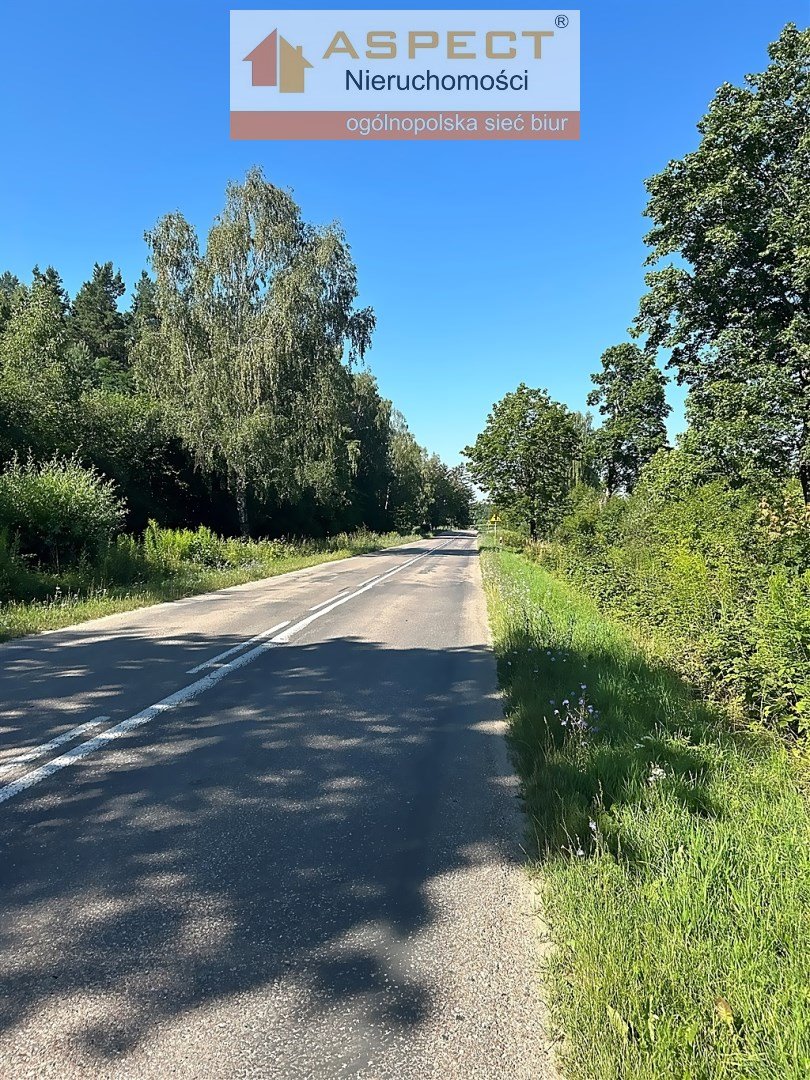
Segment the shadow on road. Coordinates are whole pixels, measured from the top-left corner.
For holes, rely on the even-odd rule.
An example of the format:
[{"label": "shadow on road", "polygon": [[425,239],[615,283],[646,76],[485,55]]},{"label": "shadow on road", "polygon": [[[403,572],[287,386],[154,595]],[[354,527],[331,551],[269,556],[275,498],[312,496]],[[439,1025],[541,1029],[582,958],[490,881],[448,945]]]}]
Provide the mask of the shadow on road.
[{"label": "shadow on road", "polygon": [[[430,882],[511,847],[491,806],[509,775],[495,744],[500,705],[493,695],[493,655],[483,647],[449,650],[397,649],[349,639],[275,649],[222,681],[214,689],[0,808],[0,883],[2,887],[0,1036],[67,1009],[68,1039],[94,1059],[113,1061],[167,1021],[249,992],[291,983],[301,988],[300,1009],[318,1012],[355,998],[380,1025],[406,1030],[421,1022],[431,1007],[433,988],[406,964],[406,944],[436,918],[429,901]],[[159,642],[144,653],[142,637],[115,639],[120,670],[140,666],[145,681],[160,667]],[[198,642],[206,657],[235,643],[227,636]],[[469,798],[469,784],[477,784],[480,798]]]}]

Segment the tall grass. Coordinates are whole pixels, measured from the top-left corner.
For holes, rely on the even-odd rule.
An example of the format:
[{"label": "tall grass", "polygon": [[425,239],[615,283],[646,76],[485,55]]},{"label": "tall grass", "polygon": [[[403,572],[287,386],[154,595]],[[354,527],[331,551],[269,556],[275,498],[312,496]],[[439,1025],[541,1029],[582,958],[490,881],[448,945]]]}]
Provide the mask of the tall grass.
[{"label": "tall grass", "polygon": [[0,534],[0,640],[60,627],[92,618],[277,575],[297,569],[401,544],[413,538],[394,533],[378,534],[365,529],[321,539],[277,539],[257,541],[219,537],[208,528],[167,530],[151,523],[141,538],[123,534],[110,543],[97,562],[82,561],[60,572],[38,567],[20,557],[14,545]]},{"label": "tall grass", "polygon": [[803,1080],[810,1075],[810,954],[807,935],[810,910],[810,809],[799,789],[796,764],[788,747],[768,735],[739,734],[729,729],[722,714],[702,703],[684,681],[579,593],[518,554],[490,551],[484,553],[485,580],[514,752],[530,824],[530,840],[553,943],[548,975],[556,1016],[563,1029],[561,1061],[570,1080],[661,1080],[664,1076],[700,1080]]}]

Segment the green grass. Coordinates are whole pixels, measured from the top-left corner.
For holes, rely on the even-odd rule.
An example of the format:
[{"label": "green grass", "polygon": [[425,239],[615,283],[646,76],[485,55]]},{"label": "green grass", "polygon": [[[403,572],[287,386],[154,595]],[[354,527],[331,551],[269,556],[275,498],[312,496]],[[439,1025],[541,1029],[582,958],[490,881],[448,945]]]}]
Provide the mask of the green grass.
[{"label": "green grass", "polygon": [[530,842],[553,944],[547,974],[554,1016],[563,1029],[560,1058],[565,1076],[590,1080],[686,1079],[805,1080],[810,1074],[810,807],[799,789],[799,769],[788,747],[771,738],[732,732],[723,716],[700,701],[688,685],[583,596],[521,556],[506,552],[484,551],[485,580],[514,753],[530,824]]},{"label": "green grass", "polygon": [[239,549],[241,564],[232,566],[211,567],[187,558],[163,558],[151,561],[142,557],[142,544],[126,568],[134,579],[116,584],[115,576],[96,569],[71,569],[62,574],[40,573],[28,575],[36,589],[45,594],[44,598],[0,604],[0,641],[62,627],[103,616],[284,574],[298,569],[411,542],[419,537],[394,533],[380,534],[362,531],[352,534],[342,534],[333,540],[305,541],[298,543],[224,541]]}]

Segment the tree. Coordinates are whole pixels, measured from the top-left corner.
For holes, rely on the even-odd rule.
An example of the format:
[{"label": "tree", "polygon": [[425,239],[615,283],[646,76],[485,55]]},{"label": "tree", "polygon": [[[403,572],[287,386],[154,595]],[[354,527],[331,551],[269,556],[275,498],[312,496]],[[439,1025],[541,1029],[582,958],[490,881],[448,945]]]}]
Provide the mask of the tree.
[{"label": "tree", "polygon": [[12,307],[0,343],[0,367],[25,375],[35,382],[61,365],[67,343],[67,331],[61,286],[55,285],[53,280],[35,269],[31,288],[16,290]]},{"label": "tree", "polygon": [[448,467],[435,453],[427,458],[424,471],[427,479],[426,492],[428,499],[428,521],[434,526],[452,525],[464,528],[468,526],[471,520],[473,496],[472,489],[466,478],[463,466]]},{"label": "tree", "polygon": [[118,310],[118,302],[125,292],[125,286],[120,272],[114,272],[112,261],[94,265],[91,280],[83,284],[76,295],[71,308],[70,323],[71,334],[75,342],[83,344],[88,350],[93,361],[100,364],[99,371],[107,368],[122,370],[126,364],[127,350],[127,335],[126,316]]},{"label": "tree", "polygon": [[630,342],[608,347],[601,357],[601,370],[591,376],[596,388],[588,394],[587,404],[598,407],[604,421],[595,434],[596,453],[608,496],[619,490],[632,491],[642,466],[667,444],[665,420],[670,411],[665,399],[666,380],[652,356]]},{"label": "tree", "polygon": [[390,478],[391,402],[380,396],[375,378],[370,372],[362,371],[352,375],[352,395],[350,413],[349,451],[352,476],[352,525],[363,524],[375,530],[390,527],[385,505]]},{"label": "tree", "polygon": [[11,314],[23,288],[19,278],[7,271],[0,274],[0,334],[10,318]]},{"label": "tree", "polygon": [[64,287],[61,277],[54,267],[49,265],[45,271],[41,271],[38,266],[33,267],[32,278],[32,285],[38,285],[50,292],[62,318],[66,317],[69,311],[70,303],[69,295]]},{"label": "tree", "polygon": [[532,389],[523,383],[493,406],[484,431],[463,452],[470,462],[469,470],[474,482],[487,491],[497,506],[528,524],[532,536],[549,532],[572,485],[574,467],[581,448],[581,431],[571,412],[562,404],[552,401],[546,390]]},{"label": "tree", "polygon": [[412,435],[402,414],[397,410],[393,410],[391,417],[389,452],[390,479],[385,506],[398,528],[405,531],[426,523],[429,515],[429,500],[425,482],[425,467],[427,455]]},{"label": "tree", "polygon": [[571,486],[584,485],[592,488],[598,486],[599,482],[596,433],[593,428],[593,418],[590,412],[573,411],[571,415],[578,437],[578,444],[577,453],[571,465]]},{"label": "tree", "polygon": [[[697,149],[646,182],[650,197],[646,213],[654,223],[646,238],[652,249],[649,265],[675,254],[679,261],[651,271],[634,328],[647,336],[647,349],[654,355],[660,346],[672,349],[670,363],[698,400],[692,416],[699,424],[713,414],[704,407],[709,400],[745,410],[739,422],[724,429],[732,441],[730,460],[750,459],[765,469],[773,466],[759,429],[781,417],[778,439],[788,468],[800,476],[806,500],[810,502],[810,259],[807,252],[810,213],[810,32],[789,23],[769,50],[771,62],[764,72],[746,77],[744,86],[722,85],[698,127],[702,139]],[[691,438],[708,455],[725,432],[714,423],[707,440],[698,426]]]},{"label": "tree", "polygon": [[129,351],[136,351],[143,345],[147,354],[151,348],[155,347],[155,340],[160,328],[157,306],[157,293],[155,281],[143,270],[133,290],[133,297],[127,320],[128,340]]},{"label": "tree", "polygon": [[319,228],[304,223],[292,197],[267,182],[257,167],[240,183],[228,184],[225,207],[210,229],[204,253],[192,226],[178,212],[163,218],[147,236],[155,278],[159,341],[139,358],[139,380],[173,412],[183,438],[203,468],[223,468],[236,503],[242,532],[248,532],[248,494],[271,494],[278,499],[292,499],[309,487],[320,500],[334,499],[346,470],[345,416],[349,387],[343,360],[364,355],[375,322],[371,310],[356,310],[356,271],[342,232],[334,226]]},{"label": "tree", "polygon": [[745,361],[746,377],[740,378],[741,357],[747,355],[741,345],[727,351],[724,343],[719,344],[712,361],[710,376],[692,386],[686,401],[687,430],[678,442],[689,460],[690,470],[700,483],[724,478],[734,487],[747,487],[764,494],[783,488],[784,478],[795,473],[797,454],[797,430],[793,389],[786,370],[752,356]]}]

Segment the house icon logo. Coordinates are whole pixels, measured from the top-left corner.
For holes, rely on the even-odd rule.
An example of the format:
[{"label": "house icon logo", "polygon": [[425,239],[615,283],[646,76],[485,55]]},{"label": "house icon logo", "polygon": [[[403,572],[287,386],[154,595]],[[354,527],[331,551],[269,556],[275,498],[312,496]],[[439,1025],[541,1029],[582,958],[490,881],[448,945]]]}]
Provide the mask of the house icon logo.
[{"label": "house icon logo", "polygon": [[260,42],[243,60],[252,64],[252,86],[262,86],[277,87],[281,93],[303,93],[305,89],[305,71],[313,66],[303,55],[302,46],[293,46],[274,29],[269,35]]}]

